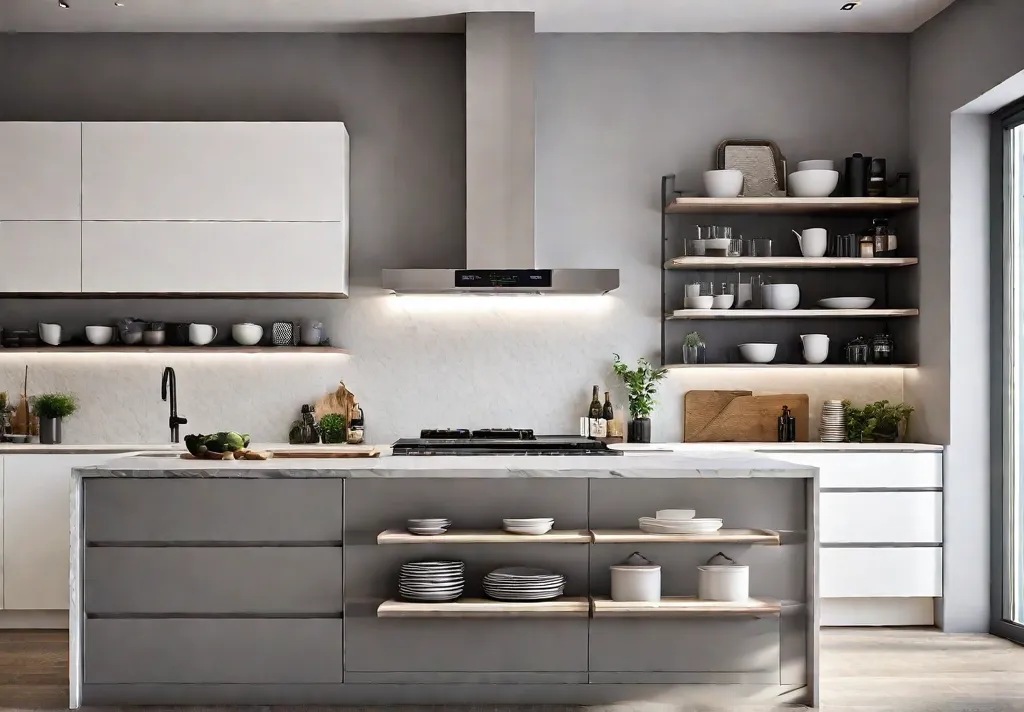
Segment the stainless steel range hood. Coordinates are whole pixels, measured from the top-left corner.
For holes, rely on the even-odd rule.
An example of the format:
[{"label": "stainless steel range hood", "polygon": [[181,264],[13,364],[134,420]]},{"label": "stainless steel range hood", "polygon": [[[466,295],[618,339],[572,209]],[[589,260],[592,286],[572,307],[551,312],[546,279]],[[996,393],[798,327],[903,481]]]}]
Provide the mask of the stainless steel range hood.
[{"label": "stainless steel range hood", "polygon": [[535,220],[534,13],[509,13],[469,13],[466,17],[466,199],[467,269],[383,269],[383,288],[398,294],[517,294],[521,293],[602,294],[619,287],[618,269],[545,269],[535,264],[534,224]]}]

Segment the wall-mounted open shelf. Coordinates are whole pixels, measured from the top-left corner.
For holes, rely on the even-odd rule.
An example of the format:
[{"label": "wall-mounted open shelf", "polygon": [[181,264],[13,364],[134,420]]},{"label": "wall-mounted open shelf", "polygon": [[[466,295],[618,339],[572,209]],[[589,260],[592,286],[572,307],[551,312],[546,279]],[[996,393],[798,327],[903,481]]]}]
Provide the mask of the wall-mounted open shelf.
[{"label": "wall-mounted open shelf", "polygon": [[919,316],[919,309],[803,309],[783,310],[761,309],[685,309],[685,315],[666,314],[665,320],[754,319],[773,319],[818,318],[828,319],[839,318],[890,318]]},{"label": "wall-mounted open shelf", "polygon": [[542,535],[526,535],[510,533],[501,530],[485,531],[451,531],[438,535],[426,536],[413,534],[404,530],[396,530],[382,531],[377,537],[377,543],[381,545],[394,544],[416,545],[421,544],[545,544],[560,543],[571,544],[592,543],[592,533],[586,530],[554,530]]},{"label": "wall-mounted open shelf", "polygon": [[703,363],[701,364],[667,364],[662,367],[669,370],[688,368],[708,369],[725,368],[748,369],[829,369],[835,370],[840,369],[849,370],[898,369],[917,369],[919,364],[870,364],[866,365],[836,364],[770,363],[766,364],[752,363]]},{"label": "wall-mounted open shelf", "polygon": [[632,602],[612,601],[609,597],[594,596],[591,603],[594,618],[627,617],[672,618],[707,617],[751,617],[758,618],[779,616],[782,608],[780,601],[768,598],[753,598],[740,602],[725,602],[700,600],[693,597],[663,597],[658,602]]},{"label": "wall-mounted open shelf", "polygon": [[590,616],[590,601],[584,597],[563,597],[555,600],[539,602],[512,602],[473,598],[461,598],[456,601],[434,603],[391,600],[385,601],[377,608],[377,617],[382,618],[517,618],[540,617],[556,618],[575,617],[585,618]]},{"label": "wall-mounted open shelf", "polygon": [[713,257],[683,256],[670,259],[664,265],[665,269],[674,269],[699,271],[704,270],[783,269],[880,269],[913,266],[920,261],[916,258],[845,258],[823,257],[818,258],[806,257]]},{"label": "wall-mounted open shelf", "polygon": [[915,197],[858,197],[854,198],[844,197],[806,198],[784,197],[715,198],[703,197],[677,197],[666,202],[665,213],[672,214],[756,213],[770,214],[800,213],[805,214],[846,212],[865,213],[880,213],[893,212],[915,208],[919,205],[919,199]]},{"label": "wall-mounted open shelf", "polygon": [[721,529],[716,532],[705,534],[655,534],[637,530],[592,530],[594,544],[619,543],[684,543],[699,544],[703,543],[781,545],[780,532],[760,529]]},{"label": "wall-mounted open shelf", "polygon": [[154,346],[116,345],[114,346],[59,346],[0,348],[0,354],[71,354],[75,353],[120,354],[156,353],[163,354],[209,354],[213,353],[278,354],[316,354],[350,355],[350,351],[339,347],[317,346],[239,346],[235,345],[223,346],[214,345],[204,346]]}]

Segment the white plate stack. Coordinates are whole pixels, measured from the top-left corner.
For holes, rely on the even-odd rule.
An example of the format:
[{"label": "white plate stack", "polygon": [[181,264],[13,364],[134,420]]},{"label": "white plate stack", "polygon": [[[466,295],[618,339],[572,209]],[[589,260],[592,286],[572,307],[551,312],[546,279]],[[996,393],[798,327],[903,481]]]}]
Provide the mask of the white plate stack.
[{"label": "white plate stack", "polygon": [[823,403],[819,431],[821,442],[834,443],[845,442],[847,435],[847,427],[844,407],[841,400],[828,400]]},{"label": "white plate stack", "polygon": [[411,519],[407,520],[407,530],[411,533],[418,535],[429,536],[437,535],[445,533],[452,522],[448,519],[434,518],[432,519]]},{"label": "white plate stack", "polygon": [[435,602],[455,600],[463,594],[465,562],[453,561],[423,561],[403,564],[400,570],[399,583],[399,592],[402,598],[414,601],[430,601]]},{"label": "white plate stack", "polygon": [[699,518],[677,519],[639,517],[639,526],[642,532],[655,534],[707,534],[716,532],[723,527],[723,520],[716,518]]},{"label": "white plate stack", "polygon": [[524,567],[508,567],[498,569],[487,574],[483,580],[484,593],[492,599],[507,601],[543,601],[557,598],[563,594],[565,581],[564,576],[544,569]]},{"label": "white plate stack", "polygon": [[554,518],[508,518],[503,520],[503,530],[510,533],[526,535],[541,535],[550,531],[553,528]]}]

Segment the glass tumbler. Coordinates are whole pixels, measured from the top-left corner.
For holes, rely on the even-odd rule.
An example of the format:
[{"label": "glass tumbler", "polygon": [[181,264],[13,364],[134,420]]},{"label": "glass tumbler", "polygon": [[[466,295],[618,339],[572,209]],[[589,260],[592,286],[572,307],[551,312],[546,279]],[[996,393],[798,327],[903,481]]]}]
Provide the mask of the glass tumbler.
[{"label": "glass tumbler", "polygon": [[772,257],[772,242],[770,238],[754,238],[749,241],[749,256],[754,257]]}]

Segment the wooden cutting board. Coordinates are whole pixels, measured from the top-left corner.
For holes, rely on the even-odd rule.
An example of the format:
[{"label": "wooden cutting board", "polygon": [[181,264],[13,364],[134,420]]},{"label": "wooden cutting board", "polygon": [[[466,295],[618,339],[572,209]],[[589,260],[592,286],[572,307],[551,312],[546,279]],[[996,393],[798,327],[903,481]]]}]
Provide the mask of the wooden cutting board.
[{"label": "wooden cutting board", "polygon": [[784,405],[789,407],[797,421],[797,442],[809,442],[809,400],[807,394],[774,394],[753,396],[748,392],[720,391],[690,391],[684,397],[684,442],[778,442],[778,419]]},{"label": "wooden cutting board", "polygon": [[304,449],[272,450],[274,458],[309,459],[338,458],[366,458],[379,457],[380,451],[372,446],[350,446],[344,450],[325,450],[312,448]]}]

